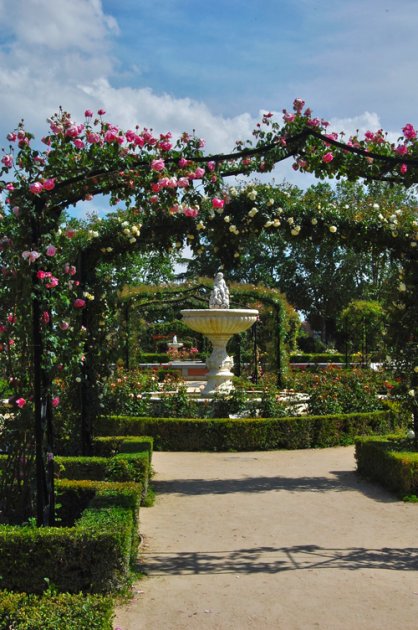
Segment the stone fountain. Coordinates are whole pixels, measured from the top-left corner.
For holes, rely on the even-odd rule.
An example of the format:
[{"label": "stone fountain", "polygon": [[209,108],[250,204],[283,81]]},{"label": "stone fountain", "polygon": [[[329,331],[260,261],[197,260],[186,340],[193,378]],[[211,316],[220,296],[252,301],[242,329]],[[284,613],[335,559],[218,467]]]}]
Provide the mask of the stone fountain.
[{"label": "stone fountain", "polygon": [[233,389],[232,378],[233,357],[229,356],[226,348],[229,340],[233,335],[247,330],[258,318],[258,310],[244,309],[229,309],[229,291],[224,280],[222,273],[218,273],[215,277],[214,287],[211,293],[209,303],[209,309],[186,309],[181,311],[185,324],[191,329],[204,335],[211,341],[213,348],[212,352],[206,363],[208,369],[207,382],[201,394],[204,397],[211,397],[218,393],[228,393]]}]

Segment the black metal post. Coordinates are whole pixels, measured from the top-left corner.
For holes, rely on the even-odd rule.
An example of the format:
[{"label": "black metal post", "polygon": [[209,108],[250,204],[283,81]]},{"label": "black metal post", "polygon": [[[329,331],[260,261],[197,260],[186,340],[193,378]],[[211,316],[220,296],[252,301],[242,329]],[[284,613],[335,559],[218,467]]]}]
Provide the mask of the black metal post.
[{"label": "black metal post", "polygon": [[283,377],[282,354],[282,349],[281,345],[282,341],[282,336],[280,311],[281,305],[275,305],[274,310],[274,318],[275,336],[276,344],[275,342],[276,354],[275,358],[276,368],[276,384],[278,388],[283,388]]},{"label": "black metal post", "polygon": [[258,364],[257,357],[257,327],[258,321],[256,321],[253,325],[252,329],[253,331],[253,358],[254,362],[253,381],[256,385],[258,382],[258,367],[257,362]]},{"label": "black metal post", "polygon": [[237,361],[235,365],[235,375],[237,376],[241,376],[241,334],[238,334],[237,337],[237,356],[236,354]]},{"label": "black metal post", "polygon": [[130,370],[130,307],[129,302],[126,302],[124,307],[125,327],[125,366],[126,370]]}]

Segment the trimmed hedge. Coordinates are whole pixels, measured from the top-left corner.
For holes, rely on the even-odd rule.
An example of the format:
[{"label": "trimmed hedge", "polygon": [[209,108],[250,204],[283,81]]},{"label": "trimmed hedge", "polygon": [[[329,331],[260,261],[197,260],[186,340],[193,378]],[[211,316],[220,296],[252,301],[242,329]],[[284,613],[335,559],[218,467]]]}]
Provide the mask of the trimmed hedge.
[{"label": "trimmed hedge", "polygon": [[62,503],[74,501],[74,511],[78,511],[76,500],[82,504],[91,500],[74,527],[45,527],[41,528],[10,526],[0,526],[0,586],[4,589],[34,593],[42,593],[50,583],[58,590],[73,593],[83,592],[104,593],[120,589],[127,583],[131,563],[136,560],[137,546],[137,520],[142,487],[136,483],[114,483],[65,480],[57,483]]},{"label": "trimmed hedge", "polygon": [[197,419],[175,418],[140,418],[128,416],[116,416],[101,418],[96,425],[96,430],[103,435],[153,435],[155,450],[188,451],[209,450],[207,451],[296,449],[353,444],[355,436],[362,434],[387,433],[397,426],[397,415],[389,411],[375,411],[366,413],[358,413],[321,416],[305,416],[284,418],[252,419]]},{"label": "trimmed hedge", "polygon": [[[292,354],[289,359],[291,364],[292,363],[345,363],[346,359],[346,355],[339,353],[303,353],[299,354]],[[349,363],[353,361],[352,355],[349,355],[348,357]]]},{"label": "trimmed hedge", "polygon": [[153,438],[148,436],[102,436],[95,438],[93,444],[94,452],[96,456],[107,457],[122,453],[132,453],[147,452],[150,463],[151,461],[153,449]]},{"label": "trimmed hedge", "polygon": [[150,465],[149,454],[146,452],[126,452],[115,455],[112,457],[86,457],[82,456],[64,457],[55,457],[55,463],[58,474],[65,479],[79,480],[116,481],[132,481],[141,483],[144,493],[146,494],[150,472]]},{"label": "trimmed hedge", "polygon": [[387,436],[382,438],[361,436],[355,440],[355,454],[358,472],[364,477],[378,482],[402,498],[410,494],[418,495],[418,452],[406,450],[409,446],[406,441],[394,436]]},{"label": "trimmed hedge", "polygon": [[57,594],[48,593],[41,597],[19,593],[0,591],[0,627],[4,630],[58,630],[62,629],[69,630],[81,630],[87,628],[91,630],[112,630],[113,602],[109,597],[94,595],[71,594],[67,593]]}]

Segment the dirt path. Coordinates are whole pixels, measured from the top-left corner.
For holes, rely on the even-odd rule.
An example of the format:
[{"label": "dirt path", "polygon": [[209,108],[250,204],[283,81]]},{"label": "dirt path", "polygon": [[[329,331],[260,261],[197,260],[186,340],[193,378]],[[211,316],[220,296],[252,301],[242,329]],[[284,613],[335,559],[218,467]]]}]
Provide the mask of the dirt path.
[{"label": "dirt path", "polygon": [[355,472],[353,448],[315,450],[238,453],[154,453],[155,485],[158,495],[155,507],[141,510],[141,529],[144,539],[140,564],[149,577],[137,583],[134,601],[119,609],[115,624],[124,630],[252,629],[297,630],[391,630],[418,629],[418,505],[402,503],[376,485],[361,480]]}]

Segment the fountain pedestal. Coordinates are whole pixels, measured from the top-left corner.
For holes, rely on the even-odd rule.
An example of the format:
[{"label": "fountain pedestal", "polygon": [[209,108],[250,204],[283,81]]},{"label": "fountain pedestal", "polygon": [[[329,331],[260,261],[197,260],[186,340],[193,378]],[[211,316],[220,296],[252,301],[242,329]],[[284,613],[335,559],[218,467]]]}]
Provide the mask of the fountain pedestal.
[{"label": "fountain pedestal", "polygon": [[209,372],[206,385],[202,392],[202,396],[211,397],[219,393],[227,393],[233,389],[232,376],[233,358],[228,355],[226,347],[229,340],[233,335],[247,330],[258,318],[258,310],[244,309],[210,308],[208,309],[187,309],[181,311],[184,321],[188,327],[195,331],[203,334],[211,341],[213,348],[212,352],[206,363]]}]

